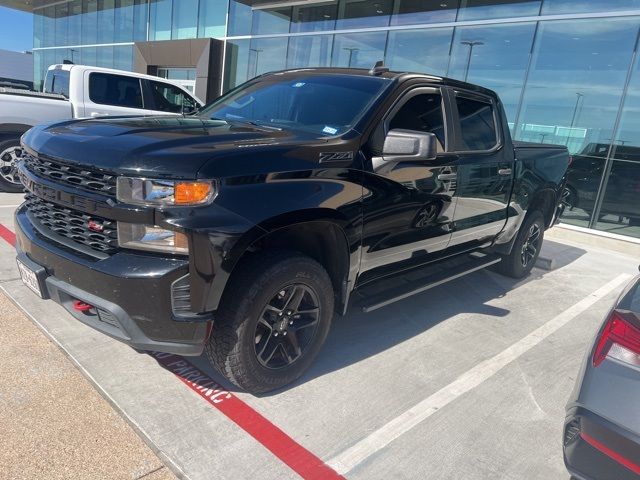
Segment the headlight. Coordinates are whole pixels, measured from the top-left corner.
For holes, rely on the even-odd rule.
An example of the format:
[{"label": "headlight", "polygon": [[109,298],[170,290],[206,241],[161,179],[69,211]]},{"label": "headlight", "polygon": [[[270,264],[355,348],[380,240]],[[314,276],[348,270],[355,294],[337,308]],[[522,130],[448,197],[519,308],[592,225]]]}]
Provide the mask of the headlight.
[{"label": "headlight", "polygon": [[123,222],[118,222],[118,242],[120,247],[150,251],[165,252],[177,254],[188,254],[188,246],[187,237],[182,233],[164,229],[156,226],[134,224]]},{"label": "headlight", "polygon": [[125,203],[153,206],[201,205],[211,202],[215,196],[215,184],[210,181],[177,181],[150,179],[131,177],[118,177],[116,195],[118,200]]}]

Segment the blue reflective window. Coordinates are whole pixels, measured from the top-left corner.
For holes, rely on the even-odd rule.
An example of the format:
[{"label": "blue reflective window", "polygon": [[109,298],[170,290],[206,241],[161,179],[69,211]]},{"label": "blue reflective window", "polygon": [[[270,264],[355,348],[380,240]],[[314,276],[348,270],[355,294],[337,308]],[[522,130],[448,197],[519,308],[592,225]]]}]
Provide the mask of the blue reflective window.
[{"label": "blue reflective window", "polygon": [[68,33],[68,22],[69,18],[68,13],[68,3],[61,4],[55,5],[55,46],[61,46],[68,45],[67,37]]},{"label": "blue reflective window", "polygon": [[530,16],[537,16],[540,12],[541,0],[461,0],[458,20],[470,20],[500,18]]},{"label": "blue reflective window", "polygon": [[282,70],[286,68],[287,48],[288,38],[262,38],[260,39],[252,39],[249,51],[249,63],[248,72],[249,78],[271,71]]},{"label": "blue reflective window", "polygon": [[631,10],[640,8],[640,0],[544,0],[542,10],[542,14],[588,13],[586,12],[602,12],[620,10]]},{"label": "blue reflective window", "polygon": [[200,7],[198,33],[198,37],[211,37],[215,38],[225,36],[226,15],[228,7],[228,2],[225,0],[200,0]]},{"label": "blue reflective window", "polygon": [[98,19],[98,0],[83,0],[83,7],[82,30],[82,45],[97,44]]},{"label": "blue reflective window", "polygon": [[33,40],[33,44],[34,48],[44,47],[44,16],[42,10],[34,10],[33,21],[34,19],[33,27],[34,35]]},{"label": "blue reflective window", "polygon": [[427,73],[438,75],[445,75],[447,70],[448,58],[446,54],[450,48],[454,28],[437,28],[433,29],[394,31],[389,32],[389,36],[385,61],[385,65],[392,70]]},{"label": "blue reflective window", "polygon": [[319,67],[325,67],[330,66],[333,42],[333,35],[315,35],[309,36],[290,37],[289,43],[286,68]]},{"label": "blue reflective window", "polygon": [[95,66],[107,68],[113,68],[114,63],[113,59],[114,55],[113,47],[109,46],[103,47],[96,47],[96,61]]},{"label": "blue reflective window", "polygon": [[291,18],[291,32],[329,31],[335,28],[336,19],[338,14],[338,3],[313,6],[294,6]]},{"label": "blue reflective window", "polygon": [[[582,158],[577,165],[593,161],[593,172],[602,171],[604,157],[587,149],[589,145],[607,144],[613,136],[613,129],[638,32],[638,19],[634,19],[582,20],[543,22],[540,26],[516,132],[516,137],[523,140],[567,145],[572,154],[580,154]],[[584,210],[570,209],[565,216],[565,222],[586,225],[591,216],[592,209]],[[594,185],[599,184],[598,173],[587,178],[590,185],[583,186],[595,197]]]},{"label": "blue reflective window", "polygon": [[151,0],[150,9],[150,40],[169,40],[171,37],[172,9],[173,5],[173,0]]},{"label": "blue reflective window", "polygon": [[250,40],[228,40],[226,44],[224,85],[222,90],[227,91],[247,81],[249,77],[248,72]]},{"label": "blue reflective window", "polygon": [[43,19],[43,46],[48,47],[55,46],[55,6],[42,9]]},{"label": "blue reflective window", "polygon": [[128,42],[133,40],[134,18],[134,0],[116,0],[115,19],[114,38],[115,42]]},{"label": "blue reflective window", "polygon": [[372,27],[381,27],[388,26],[393,7],[393,0],[364,1],[360,0],[341,0],[339,5],[338,18],[336,25],[337,29],[365,28]]},{"label": "blue reflective window", "polygon": [[509,122],[514,122],[522,90],[536,26],[535,22],[534,23],[508,24],[494,26],[464,27],[457,27],[451,51],[451,57],[447,76],[477,84],[495,90],[499,95],[504,105]]},{"label": "blue reflective window", "polygon": [[100,44],[114,43],[115,0],[98,0],[98,16],[97,20],[98,24],[98,32],[97,43]]},{"label": "blue reflective window", "polygon": [[149,9],[148,2],[147,0],[134,0],[134,14],[133,37],[133,41],[147,41],[147,25]]},{"label": "blue reflective window", "polygon": [[133,46],[113,46],[113,67],[116,69],[131,71],[133,70]]},{"label": "blue reflective window", "polygon": [[455,21],[456,17],[459,0],[396,0],[391,21],[391,25],[401,25],[420,24]]},{"label": "blue reflective window", "polygon": [[235,0],[230,0],[229,6],[228,25],[228,36],[247,35],[251,33],[252,15],[252,10],[250,6]]},{"label": "blue reflective window", "polygon": [[387,32],[381,32],[362,33],[335,35],[334,45],[332,55],[332,66],[341,67],[347,67],[370,68],[374,66],[376,62],[383,59],[384,55]]},{"label": "blue reflective window", "polygon": [[197,35],[198,9],[199,0],[180,0],[175,2],[173,6],[172,29],[171,39],[180,39],[195,38]]},{"label": "blue reflective window", "polygon": [[291,7],[287,8],[271,9],[267,10],[257,9],[253,11],[252,28],[251,32],[256,35],[261,34],[274,34],[287,33],[289,32],[291,13]]},{"label": "blue reflective window", "polygon": [[69,16],[68,23],[68,45],[81,45],[82,41],[81,35],[82,27],[82,0],[75,0],[68,3],[68,12]]}]

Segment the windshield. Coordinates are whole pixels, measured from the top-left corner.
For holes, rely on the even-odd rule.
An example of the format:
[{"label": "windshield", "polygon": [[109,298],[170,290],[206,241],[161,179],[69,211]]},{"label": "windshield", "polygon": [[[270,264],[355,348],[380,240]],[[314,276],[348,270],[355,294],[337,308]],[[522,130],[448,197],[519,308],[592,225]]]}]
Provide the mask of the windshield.
[{"label": "windshield", "polygon": [[324,136],[331,136],[343,133],[355,124],[367,110],[372,103],[391,82],[386,78],[335,74],[333,75],[319,75],[297,76],[293,79],[288,79],[278,75],[270,75],[229,93],[201,111],[199,115],[207,118],[229,121],[247,122],[271,127],[297,129]]}]

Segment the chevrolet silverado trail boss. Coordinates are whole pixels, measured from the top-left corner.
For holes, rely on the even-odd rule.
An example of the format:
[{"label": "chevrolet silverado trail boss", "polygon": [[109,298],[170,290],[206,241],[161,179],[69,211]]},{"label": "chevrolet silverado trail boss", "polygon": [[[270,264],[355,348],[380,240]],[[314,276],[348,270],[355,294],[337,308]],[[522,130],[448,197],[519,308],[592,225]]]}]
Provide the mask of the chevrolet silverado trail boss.
[{"label": "chevrolet silverado trail boss", "polygon": [[76,319],[136,348],[192,356],[205,352],[213,365],[235,385],[254,393],[270,391],[296,380],[312,363],[326,338],[335,311],[343,315],[350,303],[369,311],[488,266],[516,279],[530,272],[540,251],[544,230],[553,225],[561,210],[561,195],[569,157],[566,148],[512,142],[501,102],[493,91],[437,76],[391,72],[379,65],[370,71],[355,69],[303,69],[266,74],[241,85],[194,114],[177,117],[130,117],[75,120],[34,127],[21,138],[25,155],[18,169],[27,192],[25,202],[16,212],[17,258],[23,281],[39,295],[62,304]]}]

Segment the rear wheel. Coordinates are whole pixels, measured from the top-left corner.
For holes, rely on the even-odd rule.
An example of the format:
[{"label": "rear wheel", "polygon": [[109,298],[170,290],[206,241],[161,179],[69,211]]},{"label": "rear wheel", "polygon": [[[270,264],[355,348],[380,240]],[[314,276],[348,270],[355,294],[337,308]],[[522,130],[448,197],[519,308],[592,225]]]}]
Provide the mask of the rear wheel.
[{"label": "rear wheel", "polygon": [[17,163],[22,155],[22,151],[19,140],[15,139],[0,143],[0,190],[5,192],[18,193],[23,191],[23,187],[17,172]]},{"label": "rear wheel", "polygon": [[529,274],[536,262],[542,246],[544,235],[544,219],[541,213],[537,211],[527,216],[518,233],[510,255],[504,256],[501,262],[496,265],[496,270],[500,273],[515,278],[522,278]]},{"label": "rear wheel", "polygon": [[300,377],[313,362],[326,338],[333,314],[334,294],[329,276],[322,266],[312,259],[296,252],[279,251],[250,259],[234,275],[223,299],[209,343],[206,349],[208,357],[216,369],[236,385],[251,393],[263,393],[285,386]]}]

